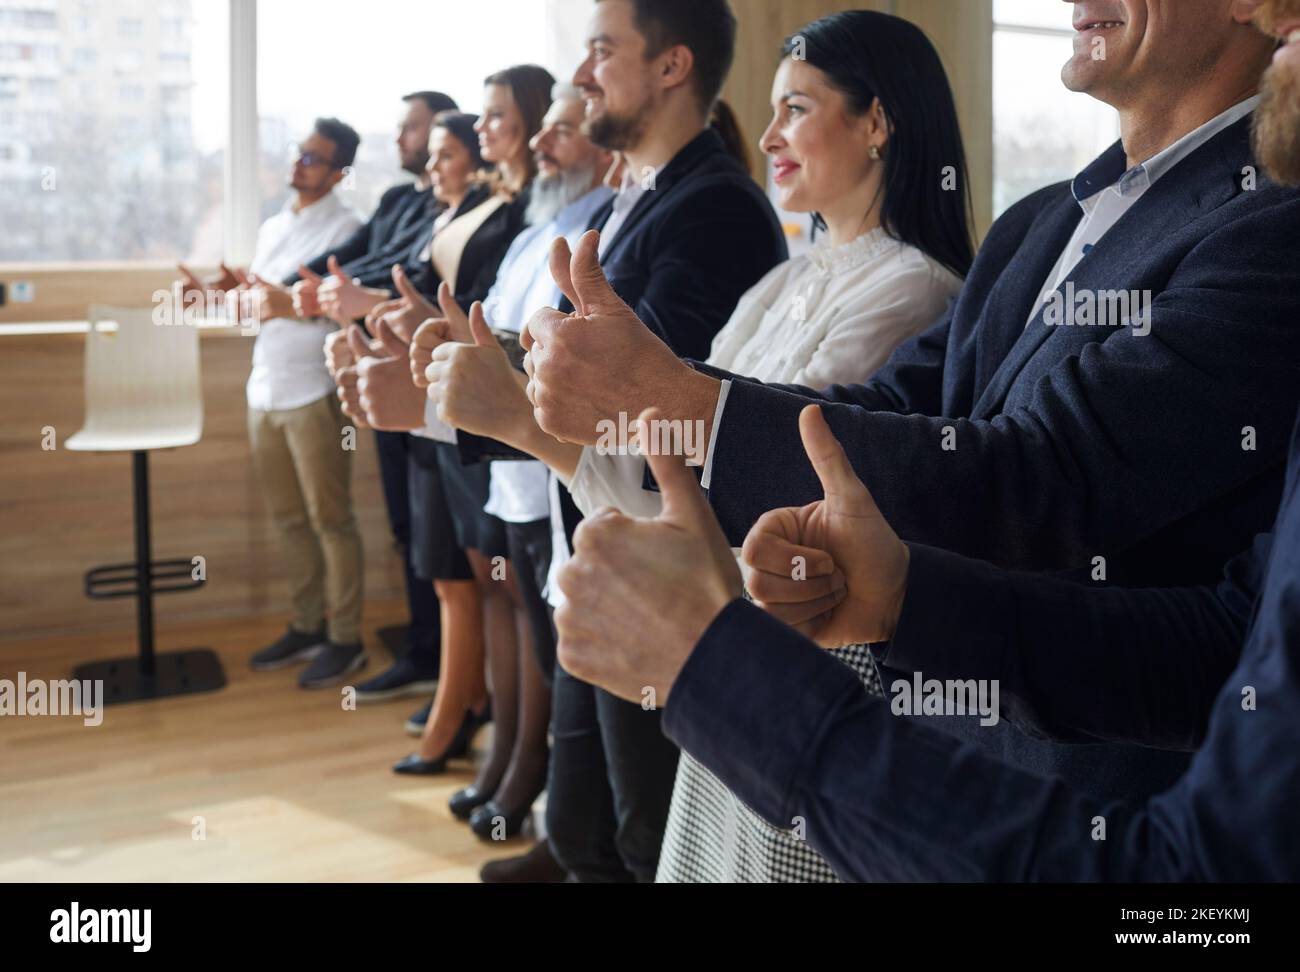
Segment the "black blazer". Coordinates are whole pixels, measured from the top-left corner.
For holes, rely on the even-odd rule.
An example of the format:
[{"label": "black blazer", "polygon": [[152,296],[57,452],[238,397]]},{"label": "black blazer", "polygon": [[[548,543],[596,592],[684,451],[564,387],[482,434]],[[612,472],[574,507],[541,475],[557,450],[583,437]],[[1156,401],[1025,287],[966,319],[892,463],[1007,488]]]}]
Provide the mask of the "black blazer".
[{"label": "black blazer", "polygon": [[[771,508],[804,505],[823,496],[800,441],[796,415],[811,401],[821,402],[830,424],[887,518],[903,538],[1009,566],[1032,569],[1083,568],[1090,577],[1103,556],[1106,582],[1161,586],[1213,582],[1226,562],[1268,528],[1278,505],[1290,423],[1300,402],[1300,296],[1295,265],[1300,251],[1300,192],[1262,181],[1247,189],[1242,171],[1253,165],[1247,118],[1221,133],[1162,177],[1069,275],[1076,290],[1150,290],[1154,296],[1150,333],[1140,338],[1129,327],[1049,326],[1041,313],[1025,327],[1041,288],[1082,216],[1068,184],[1046,188],[1013,207],[992,229],[953,308],[927,332],[902,346],[868,383],[818,391],[738,380],[731,390],[713,453],[710,499],[732,543],[739,544],[757,517]],[[1034,740],[1004,723],[988,731],[949,717],[938,722],[1036,771],[1061,775],[1084,790],[1105,797],[1150,795],[1171,784],[1186,766],[1186,757],[1116,746],[1061,746]],[[1108,184],[1125,169],[1124,152],[1117,144],[1081,177]]]},{"label": "black blazer", "polygon": [[[601,264],[615,292],[681,357],[708,357],[713,337],[729,319],[740,297],[788,255],[784,233],[766,196],[726,150],[718,134],[708,128],[687,145],[657,174],[653,187],[640,197],[606,251]],[[603,228],[613,211],[612,200],[594,215],[591,228]],[[565,299],[558,308],[566,313],[574,309]]]},{"label": "black blazer", "polygon": [[[434,218],[440,209],[430,189],[419,189],[414,184],[406,183],[391,188],[385,192],[370,219],[340,246],[319,256],[308,263],[308,268],[320,275],[328,274],[328,257],[335,256],[348,274],[367,287],[392,287],[391,267],[405,259],[414,242]],[[296,273],[286,280],[286,284],[296,283],[300,276]]]},{"label": "black blazer", "polygon": [[[788,256],[784,233],[765,195],[725,148],[719,136],[710,128],[686,145],[658,174],[653,187],[641,196],[606,251],[601,263],[614,290],[679,356],[707,356],[714,336],[731,316],[741,296]],[[462,433],[458,436],[463,461],[530,458],[492,441]],[[612,201],[594,214],[591,228],[603,228],[613,211]],[[566,519],[571,531],[581,516],[562,490]],[[569,313],[573,306],[564,298],[558,308]]]},{"label": "black blazer", "polygon": [[[711,500],[731,540],[740,542],[756,518],[771,508],[802,505],[822,496],[797,432],[797,412],[811,400],[826,403],[826,416],[882,510],[903,537],[1019,569],[1088,568],[1105,555],[1107,580],[1136,584],[1206,583],[1269,524],[1277,507],[1291,419],[1300,400],[1300,192],[1265,182],[1244,190],[1242,170],[1253,161],[1246,118],[1198,149],[1155,184],[1069,275],[1075,291],[1148,290],[1153,294],[1151,333],[1139,337],[1131,327],[1049,326],[1041,313],[1025,328],[1041,288],[1082,216],[1068,184],[1040,190],[1010,210],[992,229],[954,306],[930,330],[902,345],[867,383],[821,390],[734,382],[720,426],[712,469]],[[1098,161],[1106,182],[1125,168],[1123,150],[1117,144]],[[956,449],[941,448],[948,426]]]},{"label": "black blazer", "polygon": [[[524,215],[528,206],[530,189],[526,188],[512,200],[497,209],[474,233],[465,245],[453,286],[457,302],[466,312],[475,301],[485,299],[495,280],[500,265],[512,242],[525,226]],[[408,254],[404,267],[414,286],[431,299],[435,299],[441,280],[430,259],[419,259],[433,239],[432,219]],[[459,218],[492,198],[492,190],[485,184],[472,189],[458,209],[455,218]]]}]

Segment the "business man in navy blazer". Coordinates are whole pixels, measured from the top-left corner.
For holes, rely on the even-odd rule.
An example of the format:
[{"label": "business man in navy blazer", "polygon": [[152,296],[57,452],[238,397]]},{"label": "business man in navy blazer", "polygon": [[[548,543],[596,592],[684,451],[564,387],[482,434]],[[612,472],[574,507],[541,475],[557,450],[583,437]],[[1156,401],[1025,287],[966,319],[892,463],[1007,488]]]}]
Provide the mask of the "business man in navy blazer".
[{"label": "business man in navy blazer", "polygon": [[[666,706],[664,730],[774,827],[801,825],[810,843],[845,880],[1300,881],[1300,703],[1300,420],[1294,426],[1281,506],[1272,529],[1229,565],[1217,587],[1122,589],[1000,569],[950,553],[899,540],[815,405],[800,413],[800,438],[825,497],[810,507],[768,512],[746,538],[746,549],[766,570],[781,571],[791,549],[803,550],[813,576],[842,578],[831,608],[798,624],[808,638],[737,596],[743,587],[726,539],[690,473],[673,457],[650,458],[665,488],[662,515],[633,525],[618,514],[599,518],[579,532],[576,558],[559,581],[571,600],[557,617],[562,665],[624,697],[651,686]],[[891,711],[906,689],[887,702],[866,695],[856,674],[818,647],[855,641],[888,642],[893,662],[939,682],[1000,685],[1003,704],[990,710],[1059,739],[1113,739],[1197,750],[1186,774],[1149,801],[1106,802],[1052,778],[1025,771]],[[1260,24],[1277,37],[1296,37],[1275,56],[1257,129],[1259,155],[1278,178],[1300,186],[1300,0],[1268,0]],[[635,633],[609,652],[605,604],[631,590],[617,628]]]},{"label": "business man in navy blazer", "polygon": [[[1300,242],[1300,193],[1267,180],[1249,146],[1254,94],[1275,44],[1248,23],[1255,5],[1223,0],[1180,13],[1157,0],[1115,0],[1099,28],[1094,4],[1075,4],[1080,53],[1066,67],[1067,83],[1119,107],[1124,138],[1070,183],[1046,188],[1015,206],[994,225],[953,308],[926,333],[902,346],[867,384],[822,390],[771,387],[701,366],[689,369],[629,319],[616,348],[599,345],[610,329],[588,329],[556,312],[541,312],[530,324],[532,393],[541,427],[562,438],[592,444],[601,418],[660,406],[667,420],[701,421],[715,437],[701,479],[729,539],[737,546],[764,511],[809,503],[821,494],[798,437],[797,415],[811,401],[825,403],[828,420],[884,512],[904,538],[1023,569],[1083,569],[1095,583],[1174,584],[1208,582],[1270,522],[1279,498],[1288,428],[1300,395],[1300,295],[1292,285]],[[1058,746],[1002,725],[952,727],[1024,766],[1055,773],[1101,797],[1143,796],[1162,790],[1187,767],[1184,755],[1110,745]],[[1136,290],[1138,312],[1103,326],[1061,313],[1065,295]],[[1106,60],[1094,63],[1086,54],[1095,35],[1108,40]],[[1203,56],[1217,62],[1213,70],[1188,72]]]},{"label": "business man in navy blazer", "polygon": [[[743,583],[718,524],[681,458],[653,456],[664,487],[664,513],[631,527],[619,513],[595,519],[578,531],[576,555],[559,581],[571,600],[557,615],[562,665],[622,697],[638,697],[649,685],[664,706],[664,731],[774,827],[796,827],[845,881],[1300,881],[1300,651],[1300,422],[1294,428],[1284,500],[1273,529],[1232,565],[1219,588],[1145,589],[1096,588],[1048,575],[1010,571],[913,544],[904,558],[848,461],[814,406],[804,428],[833,512],[822,541],[849,578],[843,632],[887,633],[916,660],[948,655],[955,665],[926,675],[995,680],[1014,698],[1009,717],[1035,719],[1059,737],[1096,736],[1199,746],[1186,774],[1151,800],[1106,801],[1055,778],[1026,771],[922,723],[899,717],[887,683],[887,699],[869,696],[855,673],[812,641],[739,596]],[[1162,705],[1149,658],[1222,659],[1222,645],[1245,619],[1249,626],[1239,663],[1206,677],[1172,674],[1172,704]],[[1103,693],[1101,706],[1089,707],[1072,677],[1080,672]],[[609,598],[635,591],[613,625],[600,622]],[[614,626],[629,634],[615,643],[607,635]]]}]

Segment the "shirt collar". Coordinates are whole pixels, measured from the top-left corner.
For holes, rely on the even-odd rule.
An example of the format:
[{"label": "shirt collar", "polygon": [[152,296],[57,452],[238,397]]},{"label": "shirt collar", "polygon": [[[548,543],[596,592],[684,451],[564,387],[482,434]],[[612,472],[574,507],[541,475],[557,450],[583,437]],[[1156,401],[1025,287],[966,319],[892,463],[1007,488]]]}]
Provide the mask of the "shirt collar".
[{"label": "shirt collar", "polygon": [[1127,160],[1122,143],[1116,143],[1080,173],[1072,183],[1072,192],[1086,213],[1095,205],[1098,194],[1112,188],[1121,198],[1141,194],[1188,156],[1221,132],[1255,110],[1261,98],[1257,94],[1235,105],[1181,138],[1151,158],[1131,168],[1126,168]]},{"label": "shirt collar", "polygon": [[565,206],[552,221],[557,227],[565,227],[570,224],[585,223],[589,221],[592,212],[605,202],[609,198],[610,190],[603,185],[595,187],[578,199]]},{"label": "shirt collar", "polygon": [[281,211],[296,219],[311,218],[324,218],[332,215],[343,205],[336,191],[331,191],[315,203],[299,210],[294,210],[294,197],[291,193]]}]

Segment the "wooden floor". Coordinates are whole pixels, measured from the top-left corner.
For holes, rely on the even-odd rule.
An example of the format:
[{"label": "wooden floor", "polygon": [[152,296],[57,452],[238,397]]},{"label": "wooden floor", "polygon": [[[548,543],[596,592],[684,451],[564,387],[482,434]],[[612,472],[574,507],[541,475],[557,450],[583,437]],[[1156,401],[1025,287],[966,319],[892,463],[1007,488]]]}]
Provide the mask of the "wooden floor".
[{"label": "wooden floor", "polygon": [[[395,776],[389,766],[415,746],[401,724],[422,703],[417,699],[342,710],[340,690],[302,691],[295,685],[298,669],[254,674],[247,667],[248,656],[282,632],[283,618],[235,622],[173,624],[160,633],[159,649],[207,646],[219,652],[230,684],[219,693],[105,709],[102,725],[87,728],[78,717],[0,717],[0,881],[239,881],[475,881],[482,862],[526,849],[523,843],[485,844],[448,813],[446,798],[473,778],[467,761],[432,781]],[[109,637],[0,642],[0,678],[68,678],[75,663],[133,653],[132,633]],[[399,620],[397,604],[367,605],[368,675],[382,670],[389,658],[371,632]],[[207,837],[195,840],[196,816],[203,818]]]}]

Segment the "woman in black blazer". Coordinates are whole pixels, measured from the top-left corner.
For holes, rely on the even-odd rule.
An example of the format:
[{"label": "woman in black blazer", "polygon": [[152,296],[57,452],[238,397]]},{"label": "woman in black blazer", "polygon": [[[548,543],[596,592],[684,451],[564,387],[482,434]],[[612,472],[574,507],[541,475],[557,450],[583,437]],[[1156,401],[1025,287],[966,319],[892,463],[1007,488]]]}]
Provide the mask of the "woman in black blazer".
[{"label": "woman in black blazer", "polygon": [[[467,754],[473,732],[483,723],[486,698],[485,658],[493,660],[493,673],[512,671],[518,650],[516,613],[526,610],[507,557],[504,524],[483,510],[489,494],[490,468],[487,464],[463,465],[456,446],[413,436],[412,491],[412,555],[417,574],[434,581],[442,609],[441,677],[417,753],[407,756],[393,768],[400,773],[435,774],[444,771],[448,759]],[[529,144],[550,105],[554,79],[541,67],[524,65],[492,75],[486,80],[485,109],[472,128],[481,157],[495,167],[481,176],[458,203],[452,215],[433,227],[408,273],[418,290],[432,297],[446,279],[462,309],[487,296],[505,253],[525,223],[529,187],[536,170]],[[494,707],[497,724],[491,753],[480,769],[473,785],[458,793],[452,808],[463,817],[494,794],[507,768],[518,723],[518,688],[506,678],[494,678]],[[457,138],[464,138],[463,121],[457,121]]]}]

